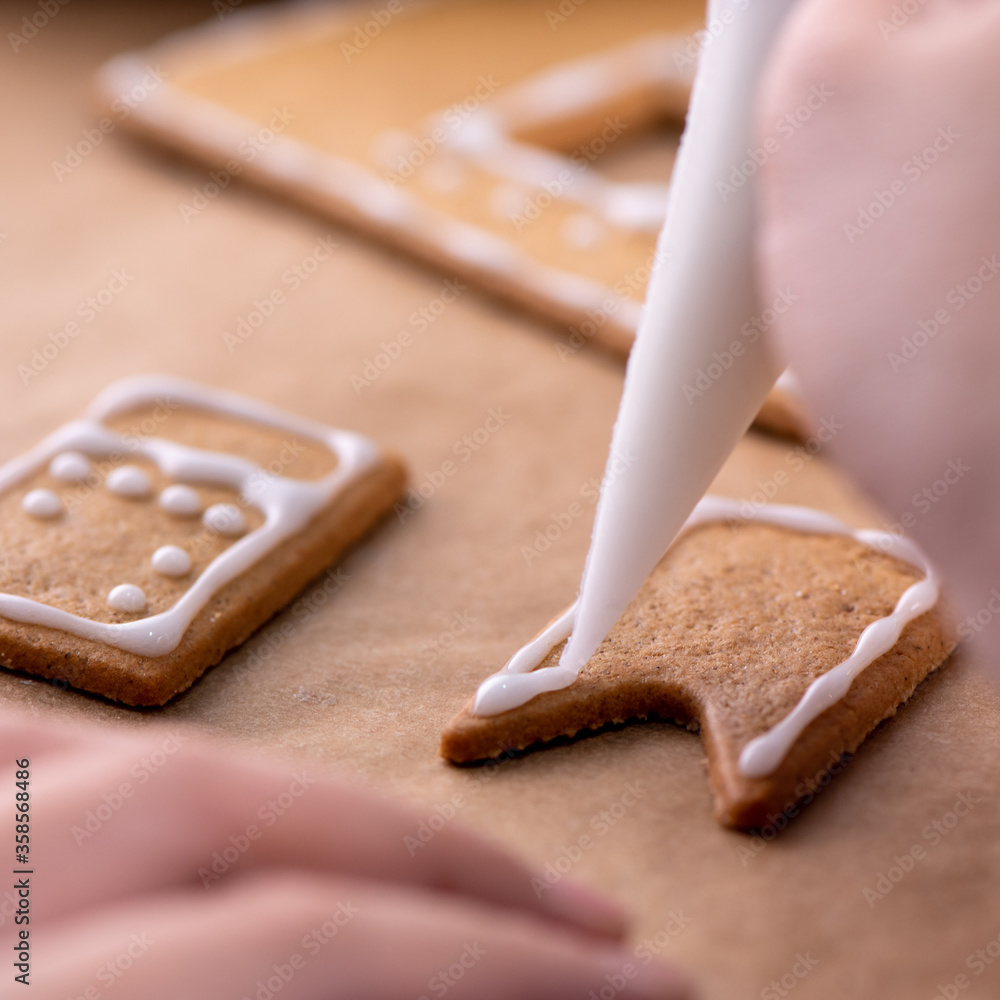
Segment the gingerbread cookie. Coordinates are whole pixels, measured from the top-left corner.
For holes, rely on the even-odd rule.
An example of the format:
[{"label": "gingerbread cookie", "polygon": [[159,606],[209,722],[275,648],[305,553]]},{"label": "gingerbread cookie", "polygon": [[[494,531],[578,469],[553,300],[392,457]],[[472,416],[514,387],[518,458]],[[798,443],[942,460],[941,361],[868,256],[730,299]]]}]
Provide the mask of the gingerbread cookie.
[{"label": "gingerbread cookie", "polygon": [[954,631],[937,606],[939,585],[922,555],[909,541],[880,531],[853,532],[821,511],[782,506],[763,507],[750,522],[741,517],[737,503],[710,496],[701,502],[682,536],[670,549],[610,634],[577,677],[558,666],[559,653],[573,626],[572,607],[481,686],[476,697],[449,725],[442,737],[441,755],[456,763],[474,762],[631,719],[663,717],[703,732],[718,821],[734,827],[753,828],[796,813],[799,800],[812,795],[845,753],[854,752],[871,730],[897,710],[925,676],[943,663],[956,644]]},{"label": "gingerbread cookie", "polygon": [[402,492],[405,475],[399,460],[381,454],[370,441],[238,396],[167,377],[142,377],[115,383],[96,400],[84,418],[65,425],[24,455],[0,467],[0,545],[6,557],[0,604],[0,663],[132,705],[163,705],[239,644],[380,519]]}]

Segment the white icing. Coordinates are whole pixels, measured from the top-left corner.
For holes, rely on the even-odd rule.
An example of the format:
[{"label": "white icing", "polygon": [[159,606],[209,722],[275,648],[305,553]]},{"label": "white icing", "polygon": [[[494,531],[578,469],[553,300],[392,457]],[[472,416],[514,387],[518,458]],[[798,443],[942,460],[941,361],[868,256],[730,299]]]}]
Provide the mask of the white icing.
[{"label": "white icing", "polygon": [[176,484],[168,487],[160,493],[158,500],[160,507],[167,512],[176,516],[185,517],[191,517],[200,514],[203,507],[202,502],[197,492],[191,487],[180,484]]},{"label": "white icing", "polygon": [[[897,643],[904,627],[937,604],[940,583],[926,557],[912,541],[890,533],[871,530],[854,531],[832,516],[809,508],[770,504],[756,510],[751,520],[800,532],[845,535],[915,566],[926,574],[924,579],[910,586],[899,598],[891,614],[868,625],[861,634],[850,656],[812,682],[794,709],[771,729],[747,743],[741,751],[738,770],[747,777],[765,777],[777,768],[806,727],[833,704],[845,696],[856,676]],[[477,692],[472,713],[483,716],[496,715],[524,704],[539,694],[569,687],[580,672],[560,664],[538,669],[540,663],[560,643],[571,635],[577,611],[576,603],[510,659],[503,669],[483,681]],[[683,527],[682,534],[699,525],[735,518],[744,519],[744,504],[720,497],[708,496],[701,501]]]},{"label": "white icing", "polygon": [[107,596],[107,605],[116,610],[133,613],[142,611],[146,608],[147,602],[146,595],[139,587],[129,584],[122,584],[113,588]]},{"label": "white icing", "polygon": [[49,466],[49,474],[60,481],[67,482],[79,482],[85,480],[91,471],[91,462],[85,455],[75,451],[67,451],[55,456]]},{"label": "white icing", "polygon": [[152,568],[159,574],[170,577],[181,577],[186,575],[190,572],[192,565],[191,558],[185,550],[175,545],[165,545],[156,550],[151,559]]},{"label": "white icing", "polygon": [[147,472],[135,465],[124,465],[112,470],[107,476],[106,485],[109,491],[119,496],[137,499],[147,497],[151,491],[151,482]]},{"label": "white icing", "polygon": [[52,519],[59,515],[63,509],[62,502],[58,495],[49,489],[39,488],[28,492],[22,499],[22,510],[31,516],[40,519]]},{"label": "white icing", "polygon": [[246,529],[245,520],[241,511],[235,504],[227,503],[219,503],[208,508],[203,515],[203,523],[211,530],[227,536],[237,536],[244,533]]},{"label": "white icing", "polygon": [[[240,538],[212,561],[170,609],[140,620],[122,623],[100,623],[17,595],[0,594],[0,615],[11,620],[50,627],[144,656],[166,655],[178,646],[192,620],[221,588],[247,570],[277,546],[300,531],[335,496],[377,461],[378,453],[373,444],[361,435],[333,429],[241,396],[168,377],[137,377],[113,384],[95,400],[84,419],[63,426],[30,451],[0,467],[0,493],[45,468],[55,455],[70,448],[95,459],[121,452],[152,462],[164,476],[229,488],[248,497],[265,518],[262,525]],[[322,443],[338,457],[336,467],[320,480],[304,481],[273,475],[241,457],[198,449],[165,439],[122,437],[100,421],[143,405],[167,405],[187,405],[243,419]]]}]

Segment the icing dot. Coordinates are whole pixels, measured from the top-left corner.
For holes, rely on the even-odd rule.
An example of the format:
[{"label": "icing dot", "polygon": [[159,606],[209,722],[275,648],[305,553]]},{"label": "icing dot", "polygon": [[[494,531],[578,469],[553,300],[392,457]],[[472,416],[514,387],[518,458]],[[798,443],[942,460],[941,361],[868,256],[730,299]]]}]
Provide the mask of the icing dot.
[{"label": "icing dot", "polygon": [[58,495],[49,489],[34,489],[27,493],[22,500],[22,509],[33,517],[41,519],[50,519],[59,515],[62,511],[62,503]]},{"label": "icing dot", "polygon": [[159,496],[159,504],[161,508],[171,514],[179,516],[196,516],[202,512],[202,504],[199,495],[193,488],[183,485],[173,485],[163,490]]},{"label": "icing dot", "polygon": [[79,482],[86,479],[91,469],[90,459],[78,451],[67,451],[55,456],[49,466],[49,473],[55,478],[65,482]]},{"label": "icing dot", "polygon": [[170,577],[182,577],[189,573],[192,565],[190,557],[186,551],[176,545],[166,545],[157,549],[154,553],[151,560],[152,568],[159,574]]},{"label": "icing dot", "polygon": [[203,522],[206,527],[225,535],[239,535],[245,531],[245,522],[241,511],[233,504],[221,503],[213,505],[206,510],[203,516]]},{"label": "icing dot", "polygon": [[107,600],[108,606],[116,610],[127,612],[138,612],[144,610],[147,602],[146,595],[139,587],[129,584],[123,584],[115,587],[108,593]]},{"label": "icing dot", "polygon": [[605,230],[600,221],[589,215],[583,213],[579,213],[571,216],[565,220],[561,228],[561,233],[564,240],[572,246],[582,249],[586,249],[594,246],[600,242],[605,235]]},{"label": "icing dot", "polygon": [[151,482],[146,472],[137,466],[123,465],[113,470],[108,475],[106,481],[107,488],[113,493],[120,496],[132,498],[141,498],[147,496],[151,490]]}]

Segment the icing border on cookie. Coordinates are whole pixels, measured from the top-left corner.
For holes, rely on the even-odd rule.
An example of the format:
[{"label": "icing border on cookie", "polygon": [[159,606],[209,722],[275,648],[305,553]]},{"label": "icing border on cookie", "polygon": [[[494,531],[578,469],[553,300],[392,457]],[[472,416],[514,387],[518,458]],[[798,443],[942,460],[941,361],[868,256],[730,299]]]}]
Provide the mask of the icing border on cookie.
[{"label": "icing border on cookie", "polygon": [[[335,429],[238,395],[170,377],[142,376],[118,381],[101,393],[81,419],[64,425],[29,451],[0,467],[0,491],[7,491],[49,464],[55,455],[71,449],[95,459],[115,453],[151,460],[163,474],[187,483],[209,483],[235,489],[247,505],[261,510],[265,523],[238,540],[209,563],[188,590],[167,611],[125,623],[99,623],[21,596],[0,593],[0,616],[13,621],[49,627],[136,654],[153,657],[169,654],[178,646],[192,621],[220,589],[242,574],[288,538],[304,528],[338,494],[377,462],[379,452],[371,441],[355,433]],[[164,400],[242,419],[317,441],[330,449],[338,460],[334,470],[314,482],[274,475],[239,456],[193,448],[164,438],[123,436],[108,429],[101,421],[118,413]]]},{"label": "icing border on cookie", "polygon": [[[813,681],[790,713],[765,733],[747,742],[739,757],[739,772],[747,778],[763,778],[775,771],[801,734],[820,714],[845,696],[855,678],[874,661],[894,647],[906,625],[935,606],[939,595],[939,583],[936,573],[918,546],[906,538],[879,530],[854,530],[829,514],[810,508],[786,505],[766,505],[757,509],[752,517],[747,519],[739,502],[716,496],[705,496],[687,521],[681,534],[701,525],[736,518],[814,534],[834,534],[851,538],[920,569],[926,576],[903,592],[890,615],[870,623],[861,634],[850,656]],[[515,653],[502,670],[488,677],[477,689],[472,713],[481,716],[496,715],[522,705],[540,694],[566,688],[577,678],[577,672],[558,665],[537,669],[547,654],[572,633],[576,609],[576,603],[547,626],[538,636]]]}]

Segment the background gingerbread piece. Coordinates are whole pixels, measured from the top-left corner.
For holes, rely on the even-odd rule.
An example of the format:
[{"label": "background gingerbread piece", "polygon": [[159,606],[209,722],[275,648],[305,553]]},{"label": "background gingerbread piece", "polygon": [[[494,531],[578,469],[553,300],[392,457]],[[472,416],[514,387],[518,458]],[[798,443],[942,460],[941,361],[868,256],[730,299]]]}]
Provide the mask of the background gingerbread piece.
[{"label": "background gingerbread piece", "polygon": [[131,378],[108,388],[82,420],[65,425],[26,455],[0,468],[0,545],[6,556],[4,593],[0,593],[0,663],[133,705],[163,705],[250,634],[383,516],[403,489],[403,468],[360,435],[334,430],[244,398],[173,378]]},{"label": "background gingerbread piece", "polygon": [[[632,343],[665,212],[669,177],[699,46],[703,6],[696,0],[657,3],[650,0],[589,0],[567,16],[544,0],[443,0],[384,11],[341,5],[246,12],[109,62],[100,76],[100,94],[108,107],[129,107],[123,124],[215,166],[209,185],[178,209],[192,217],[234,180],[246,178],[360,228],[569,327],[555,349],[570,354],[592,341],[623,357]],[[787,400],[776,394],[760,419],[780,432],[804,430]]]}]

